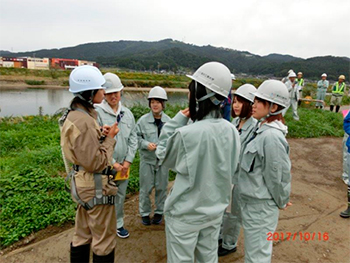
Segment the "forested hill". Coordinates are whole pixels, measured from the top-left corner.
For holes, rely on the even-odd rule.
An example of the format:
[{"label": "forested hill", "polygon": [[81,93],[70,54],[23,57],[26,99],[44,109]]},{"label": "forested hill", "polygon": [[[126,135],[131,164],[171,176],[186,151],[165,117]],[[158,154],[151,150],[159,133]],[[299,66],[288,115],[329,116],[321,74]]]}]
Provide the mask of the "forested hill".
[{"label": "forested hill", "polygon": [[258,56],[245,51],[239,51],[226,48],[210,46],[197,46],[170,39],[167,39],[155,42],[135,41],[123,41],[91,43],[59,49],[41,50],[27,52],[13,53],[6,51],[0,51],[0,56],[33,56],[34,52],[36,57],[48,57],[73,58],[98,61],[97,62],[105,67],[118,67],[139,70],[157,70],[157,69],[170,71],[193,70],[197,68],[202,64],[209,61],[218,61],[227,65],[233,73],[243,73],[255,75],[273,75],[277,77],[281,77],[286,75],[288,70],[302,71],[307,78],[312,79],[318,79],[323,72],[327,73],[330,79],[335,79],[341,74],[345,74],[347,81],[349,78],[349,73],[350,59],[346,57],[337,57],[329,56],[304,59],[287,55],[271,54],[267,56]]}]

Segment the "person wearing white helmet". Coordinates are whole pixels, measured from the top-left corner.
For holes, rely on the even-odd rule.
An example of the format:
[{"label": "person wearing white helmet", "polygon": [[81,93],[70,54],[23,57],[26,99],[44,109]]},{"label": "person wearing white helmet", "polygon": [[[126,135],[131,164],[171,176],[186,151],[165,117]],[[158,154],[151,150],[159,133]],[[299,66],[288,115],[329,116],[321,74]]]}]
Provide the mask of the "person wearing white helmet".
[{"label": "person wearing white helmet", "polygon": [[297,77],[296,81],[298,85],[299,97],[298,106],[302,105],[301,104],[301,99],[303,96],[303,90],[305,83],[303,78],[303,74],[302,72],[298,72],[297,75]]},{"label": "person wearing white helmet", "polygon": [[281,81],[275,80],[266,80],[260,85],[255,93],[254,103],[252,107],[252,116],[258,120],[257,129],[242,150],[242,157],[240,161],[238,176],[238,184],[240,197],[242,224],[244,231],[245,257],[245,263],[266,262],[271,262],[273,241],[268,238],[270,233],[274,233],[277,226],[279,214],[279,209],[284,209],[292,204],[289,201],[291,186],[291,164],[289,156],[289,146],[285,137],[287,133],[287,128],[284,124],[284,120],[282,114],[282,110],[289,105],[289,93],[286,87]]},{"label": "person wearing white helmet", "polygon": [[[254,129],[258,121],[252,117],[252,105],[254,101],[254,93],[256,92],[256,88],[250,84],[244,84],[238,88],[234,94],[232,109],[232,115],[233,119],[232,123],[237,129],[240,135],[241,149],[242,150],[254,131]],[[239,171],[239,166],[234,174],[232,183],[234,184],[232,191],[230,204],[224,215],[222,233],[218,251],[218,256],[225,256],[236,251],[238,238],[241,226],[241,217],[240,212],[241,206],[239,200],[238,173]],[[242,158],[241,154],[239,158]]]},{"label": "person wearing white helmet", "polygon": [[334,84],[332,90],[332,94],[330,102],[330,111],[333,111],[334,106],[336,106],[335,113],[339,112],[339,111],[344,93],[346,88],[345,81],[345,77],[344,75],[340,75],[337,82]]},{"label": "person wearing white helmet", "polygon": [[299,96],[299,88],[298,83],[294,80],[296,79],[296,75],[295,72],[291,72],[288,76],[288,81],[284,82],[287,87],[289,93],[290,103],[287,107],[284,108],[282,115],[284,116],[289,108],[291,105],[292,107],[293,115],[293,119],[299,121],[299,118],[297,110],[298,106]]},{"label": "person wearing white helmet", "polygon": [[[326,93],[329,85],[329,81],[327,79],[326,81],[327,75],[328,74],[324,73],[321,76],[321,80],[318,81],[317,86],[317,100],[324,101],[325,99]],[[320,108],[319,107],[323,109],[324,108],[324,104],[321,102],[316,102],[316,108]]]},{"label": "person wearing white helmet", "polygon": [[128,182],[128,177],[130,166],[133,161],[137,150],[138,144],[136,133],[134,130],[135,124],[135,120],[132,112],[121,103],[121,94],[124,87],[116,74],[110,73],[106,73],[104,77],[106,81],[103,86],[106,88],[105,93],[105,99],[99,104],[95,104],[95,108],[99,115],[98,119],[100,126],[111,125],[118,122],[119,132],[115,138],[117,142],[114,149],[113,158],[113,167],[121,175],[116,182],[118,188],[118,192],[116,198],[115,208],[117,220],[117,236],[121,238],[125,238],[129,237],[129,232],[124,226],[124,204]]},{"label": "person wearing white helmet", "polygon": [[[163,127],[171,118],[163,112],[167,99],[167,93],[162,87],[156,86],[150,90],[148,97],[150,110],[150,112],[142,116],[138,121],[135,128],[138,138],[140,158],[139,181],[140,188],[139,197],[139,211],[142,218],[142,224],[147,225],[147,226],[152,224],[159,225],[162,221],[164,205],[167,193],[169,170],[166,166],[161,165],[155,153],[158,144],[159,136]],[[152,211],[152,205],[150,197],[153,189],[155,189],[155,208],[152,221],[150,217]]]},{"label": "person wearing white helmet", "polygon": [[291,73],[295,71],[292,69],[290,69],[287,74],[288,74],[288,75],[281,80],[284,84],[285,83],[287,82],[289,78],[289,74]]},{"label": "person wearing white helmet", "polygon": [[[182,110],[163,127],[156,153],[162,163],[177,173],[174,185],[166,200],[164,210],[166,228],[167,258],[168,262],[218,262],[218,240],[223,214],[229,203],[231,190],[232,178],[238,163],[240,144],[238,132],[234,125],[221,117],[220,104],[228,95],[231,89],[232,81],[229,69],[220,62],[208,62],[197,69],[193,75],[188,75],[192,80],[189,86],[189,108]],[[189,118],[194,122],[187,126]]]},{"label": "person wearing white helmet", "polygon": [[89,262],[90,254],[90,245],[93,252],[93,262],[114,262],[114,251],[116,243],[115,237],[116,229],[116,219],[114,208],[115,196],[117,192],[117,187],[109,178],[108,169],[115,145],[115,137],[119,130],[116,123],[110,126],[105,126],[104,137],[97,122],[97,113],[94,108],[93,103],[99,103],[103,100],[105,79],[97,68],[92,66],[81,66],[72,71],[69,78],[69,90],[75,96],[71,103],[69,110],[60,118],[61,134],[61,145],[64,156],[69,162],[74,164],[74,173],[68,175],[72,176],[71,185],[71,192],[73,199],[77,204],[74,235],[70,250],[70,262]]}]

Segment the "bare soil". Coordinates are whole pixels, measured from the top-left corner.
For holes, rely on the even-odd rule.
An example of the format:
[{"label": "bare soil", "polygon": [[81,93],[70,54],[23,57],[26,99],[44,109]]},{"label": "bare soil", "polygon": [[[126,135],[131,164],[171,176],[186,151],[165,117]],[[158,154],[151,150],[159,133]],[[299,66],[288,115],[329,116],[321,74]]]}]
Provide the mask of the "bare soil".
[{"label": "bare soil", "polygon": [[[339,218],[339,212],[346,208],[347,200],[347,188],[341,179],[342,169],[342,138],[316,138],[314,139],[289,139],[292,163],[292,188],[291,201],[294,205],[285,211],[281,211],[279,222],[276,232],[284,234],[284,241],[279,234],[279,240],[274,242],[273,257],[272,262],[278,263],[287,262],[319,262],[350,263],[350,219]],[[138,195],[128,198],[125,207],[125,227],[130,231],[130,237],[123,240],[117,237],[116,261],[125,263],[134,262],[166,262],[166,251],[164,227],[164,222],[159,226],[143,226],[140,222],[140,217],[138,213]],[[39,234],[45,239],[40,241],[34,236],[25,246],[12,251],[6,250],[1,251],[0,262],[69,262],[69,246],[73,233],[72,228],[52,236],[53,227],[50,227]],[[219,262],[244,262],[244,252],[243,231],[241,231],[237,252],[219,259]],[[286,239],[287,232],[298,233],[295,238]],[[307,240],[310,234],[311,239],[315,232],[314,240]],[[302,240],[300,240],[300,233],[302,233]]]}]

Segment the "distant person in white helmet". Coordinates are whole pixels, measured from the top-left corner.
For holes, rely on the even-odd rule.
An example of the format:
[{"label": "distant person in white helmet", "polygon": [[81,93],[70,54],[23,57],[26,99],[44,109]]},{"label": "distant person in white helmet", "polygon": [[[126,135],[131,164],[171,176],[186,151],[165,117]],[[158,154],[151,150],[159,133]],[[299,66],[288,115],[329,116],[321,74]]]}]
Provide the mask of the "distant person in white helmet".
[{"label": "distant person in white helmet", "polygon": [[70,262],[89,262],[90,254],[90,245],[93,253],[93,262],[114,262],[114,257],[116,241],[115,235],[116,231],[116,218],[114,209],[115,197],[118,188],[110,178],[109,169],[116,141],[115,137],[119,131],[117,123],[104,127],[104,135],[101,131],[97,121],[97,113],[94,108],[93,103],[101,103],[104,97],[104,88],[105,79],[99,70],[92,66],[81,66],[72,71],[69,78],[69,90],[75,96],[71,103],[69,111],[60,119],[61,129],[61,144],[65,158],[74,165],[75,172],[72,176],[71,183],[71,193],[74,200],[77,204],[74,232],[70,250]]},{"label": "distant person in white helmet", "polygon": [[288,77],[288,80],[285,84],[288,90],[289,94],[290,103],[287,107],[283,109],[283,111],[282,115],[284,116],[291,105],[292,108],[293,114],[293,119],[299,121],[299,116],[297,111],[298,107],[299,95],[299,87],[297,81],[295,80],[296,76],[295,72],[291,72]]},{"label": "distant person in white helmet", "polygon": [[[229,203],[231,190],[232,178],[237,166],[240,147],[239,135],[235,126],[221,117],[220,104],[228,95],[231,89],[232,81],[229,69],[223,64],[216,62],[208,62],[197,69],[193,75],[189,76],[192,80],[189,86],[189,108],[181,111],[163,127],[156,153],[159,159],[167,166],[177,173],[174,185],[166,200],[164,210],[166,228],[167,258],[168,262],[218,262],[218,240],[223,214]],[[189,118],[193,120],[193,124],[187,125]]]},{"label": "distant person in white helmet", "polygon": [[297,74],[297,78],[296,80],[298,85],[299,97],[298,106],[302,105],[301,104],[301,100],[303,97],[303,89],[305,85],[304,79],[303,78],[303,74],[302,72],[298,72]]},{"label": "distant person in white helmet", "polygon": [[99,115],[98,119],[100,126],[111,125],[118,122],[119,132],[115,138],[117,142],[115,146],[112,160],[114,169],[119,172],[116,181],[118,188],[118,192],[116,198],[115,208],[117,220],[117,236],[121,238],[125,238],[129,237],[129,232],[124,226],[124,204],[128,182],[128,177],[131,163],[132,163],[136,153],[138,145],[136,132],[134,130],[135,124],[135,120],[132,112],[121,103],[121,97],[124,86],[122,85],[121,81],[117,75],[112,73],[106,73],[104,77],[106,81],[103,86],[106,88],[105,93],[105,98],[102,103],[94,105]]},{"label": "distant person in white helmet", "polygon": [[[155,153],[158,145],[160,135],[163,127],[170,119],[168,115],[164,113],[165,103],[168,100],[166,91],[162,87],[156,86],[149,91],[148,97],[150,112],[142,116],[138,121],[135,128],[138,138],[140,158],[139,179],[140,190],[139,193],[139,212],[142,218],[142,224],[147,226],[153,224],[157,225],[161,224],[163,216],[165,199],[166,199],[169,173],[169,168],[161,164]],[[152,211],[152,203],[150,198],[153,188],[155,191],[155,206],[153,219],[150,218]]]},{"label": "distant person in white helmet", "polygon": [[281,81],[275,80],[266,80],[260,85],[255,93],[252,115],[258,122],[257,128],[242,151],[242,156],[239,167],[238,185],[240,197],[242,224],[244,232],[245,263],[267,262],[271,262],[273,240],[269,240],[269,233],[274,233],[277,226],[280,209],[284,209],[292,204],[289,201],[291,186],[291,164],[289,156],[289,146],[285,137],[287,133],[287,128],[284,124],[284,120],[281,113],[284,108],[289,105],[289,93],[286,87]]},{"label": "distant person in white helmet", "polygon": [[[329,81],[327,79],[326,81],[327,75],[328,74],[324,73],[321,76],[321,80],[318,81],[317,86],[317,97],[316,99],[324,102],[327,90],[329,85]],[[316,108],[324,108],[324,103],[320,102],[316,102]]]},{"label": "distant person in white helmet", "polygon": [[334,107],[335,106],[336,106],[335,113],[339,112],[339,111],[342,101],[343,96],[346,89],[345,78],[345,76],[344,75],[340,75],[337,82],[333,85],[332,92],[332,94],[330,104],[330,111],[333,111]]},{"label": "distant person in white helmet", "polygon": [[[240,135],[241,149],[241,153],[255,129],[257,122],[257,120],[252,117],[252,105],[254,101],[254,93],[256,92],[256,88],[250,84],[244,84],[238,88],[234,94],[232,108],[232,115],[233,119],[232,123],[237,129]],[[219,240],[218,256],[225,256],[236,251],[238,238],[241,226],[241,205],[239,199],[240,194],[238,185],[239,170],[239,166],[238,166],[233,178],[232,182],[234,185],[231,196],[231,202],[223,217],[223,224],[221,236],[221,240]],[[240,153],[240,159],[243,157]]]},{"label": "distant person in white helmet", "polygon": [[292,70],[291,68],[288,72],[287,76],[281,79],[283,80],[280,80],[284,83],[286,83],[287,82],[289,78],[289,74],[292,72],[294,72],[293,68]]}]

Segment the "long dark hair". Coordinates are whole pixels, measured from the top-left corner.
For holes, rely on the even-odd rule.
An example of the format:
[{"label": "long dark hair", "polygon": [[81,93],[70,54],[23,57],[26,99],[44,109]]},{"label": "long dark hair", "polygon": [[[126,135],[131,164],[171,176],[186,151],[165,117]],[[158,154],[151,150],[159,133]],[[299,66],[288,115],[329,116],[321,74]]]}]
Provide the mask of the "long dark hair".
[{"label": "long dark hair", "polygon": [[75,96],[71,102],[70,107],[72,110],[76,110],[79,104],[80,105],[84,107],[87,112],[88,110],[88,112],[94,109],[93,105],[89,102],[90,100],[92,101],[94,96],[95,96],[98,91],[98,89],[94,90],[89,90],[79,93],[81,97],[77,96]]},{"label": "long dark hair", "polygon": [[[189,99],[189,106],[190,116],[192,120],[192,121],[201,120],[207,115],[211,112],[213,112],[214,117],[217,118],[221,118],[222,116],[221,112],[220,111],[220,105],[216,105],[211,102],[210,98],[206,99],[203,101],[198,102],[198,108],[197,110],[196,103],[196,99],[199,99],[204,96],[207,95],[206,88],[201,84],[197,82],[197,93],[196,90],[195,85],[196,85],[195,81],[191,81],[189,85],[190,96]],[[218,100],[222,101],[226,98],[218,94],[214,95]]]}]

